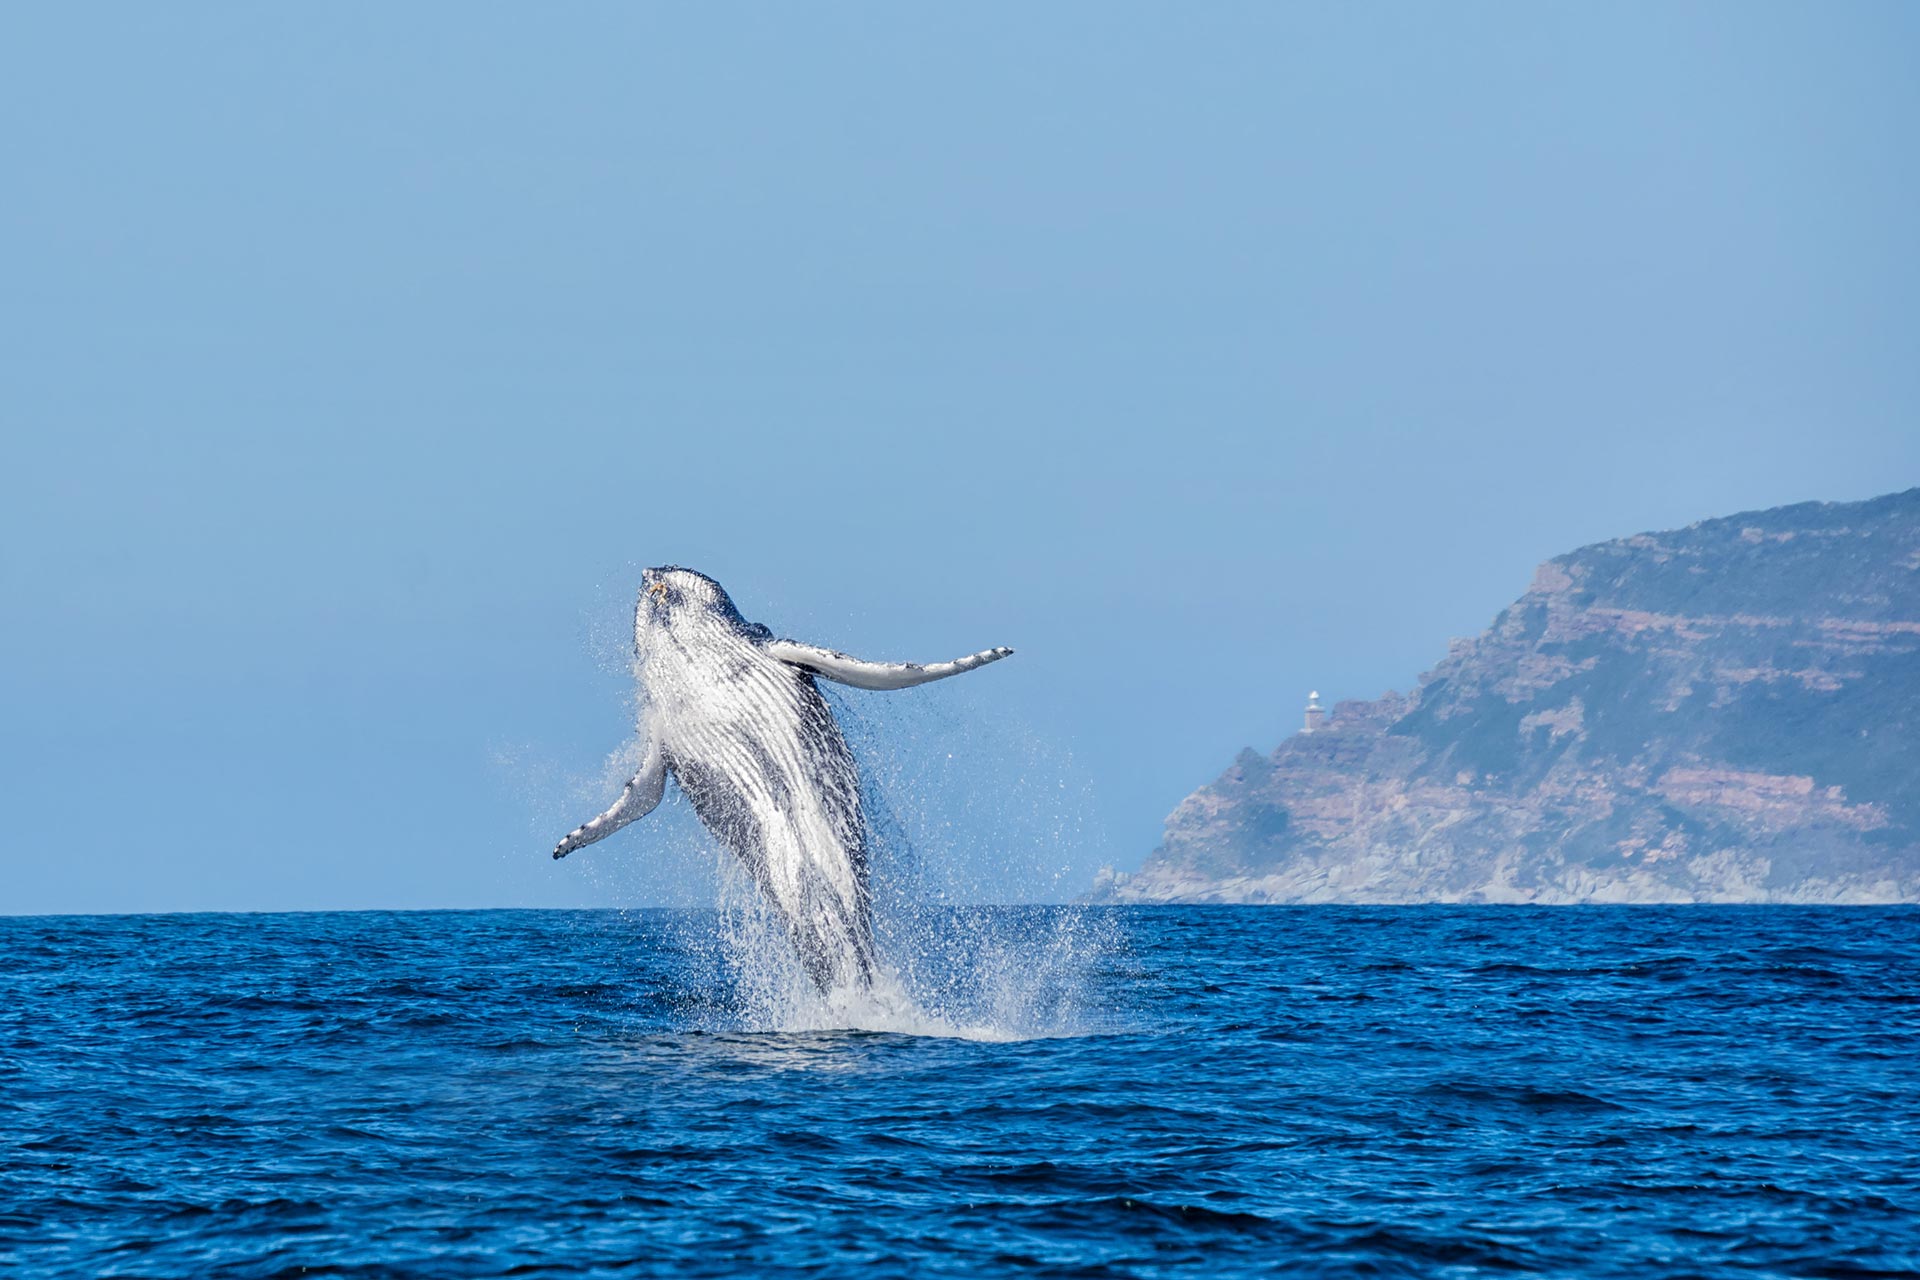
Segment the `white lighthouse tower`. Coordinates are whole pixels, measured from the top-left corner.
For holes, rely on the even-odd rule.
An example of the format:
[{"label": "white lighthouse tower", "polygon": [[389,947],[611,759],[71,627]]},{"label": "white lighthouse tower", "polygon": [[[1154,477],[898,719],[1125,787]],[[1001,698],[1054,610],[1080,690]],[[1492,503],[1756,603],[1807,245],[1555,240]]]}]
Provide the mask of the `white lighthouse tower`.
[{"label": "white lighthouse tower", "polygon": [[1309,701],[1305,709],[1305,718],[1303,732],[1311,734],[1323,726],[1325,718],[1325,712],[1319,701],[1318,691],[1312,691],[1309,696]]}]

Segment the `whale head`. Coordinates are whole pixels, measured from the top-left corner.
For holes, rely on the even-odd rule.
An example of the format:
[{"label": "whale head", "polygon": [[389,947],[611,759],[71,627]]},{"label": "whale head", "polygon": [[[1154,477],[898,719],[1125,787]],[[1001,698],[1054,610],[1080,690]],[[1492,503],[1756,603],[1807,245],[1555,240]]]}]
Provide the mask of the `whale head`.
[{"label": "whale head", "polygon": [[653,634],[669,631],[690,638],[703,633],[737,633],[750,628],[720,583],[701,573],[679,566],[661,566],[644,570],[635,619],[635,646],[644,653]]}]

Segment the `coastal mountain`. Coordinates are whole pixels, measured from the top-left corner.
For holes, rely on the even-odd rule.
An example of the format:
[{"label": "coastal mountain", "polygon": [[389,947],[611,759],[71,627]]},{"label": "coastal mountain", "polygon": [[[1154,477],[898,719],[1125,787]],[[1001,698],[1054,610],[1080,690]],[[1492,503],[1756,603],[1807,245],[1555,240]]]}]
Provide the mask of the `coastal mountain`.
[{"label": "coastal mountain", "polygon": [[1806,503],[1592,545],[1542,564],[1529,589],[1476,638],[1458,642],[1411,694],[1339,703],[1266,756],[1246,749],[1221,778],[1191,794],[1167,820],[1163,842],[1136,874],[1102,873],[1092,899],[1119,902],[1883,902],[1920,900],[1920,488],[1856,504]]}]

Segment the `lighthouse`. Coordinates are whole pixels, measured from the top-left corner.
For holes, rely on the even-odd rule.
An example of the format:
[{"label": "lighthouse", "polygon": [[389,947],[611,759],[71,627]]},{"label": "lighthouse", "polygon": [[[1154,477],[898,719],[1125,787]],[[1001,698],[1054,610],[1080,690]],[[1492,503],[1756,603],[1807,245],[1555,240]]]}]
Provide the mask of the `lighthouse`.
[{"label": "lighthouse", "polygon": [[1303,732],[1311,734],[1323,726],[1325,718],[1325,712],[1319,701],[1318,691],[1312,691],[1309,696],[1309,701],[1305,709],[1304,727]]}]

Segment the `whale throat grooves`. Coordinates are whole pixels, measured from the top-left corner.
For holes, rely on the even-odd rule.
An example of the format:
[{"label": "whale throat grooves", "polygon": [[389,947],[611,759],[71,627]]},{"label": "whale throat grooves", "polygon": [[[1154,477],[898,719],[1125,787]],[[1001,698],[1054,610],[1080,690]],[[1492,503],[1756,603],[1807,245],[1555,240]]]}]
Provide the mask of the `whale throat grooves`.
[{"label": "whale throat grooves", "polygon": [[[804,969],[822,991],[871,983],[874,967],[867,875],[867,831],[855,763],[829,707],[807,674],[755,653],[757,659],[706,675],[698,701],[659,697],[652,727],[665,740],[667,765],[704,825],[745,867],[762,895],[780,916]],[[668,671],[649,684],[677,685],[693,671]]]}]

